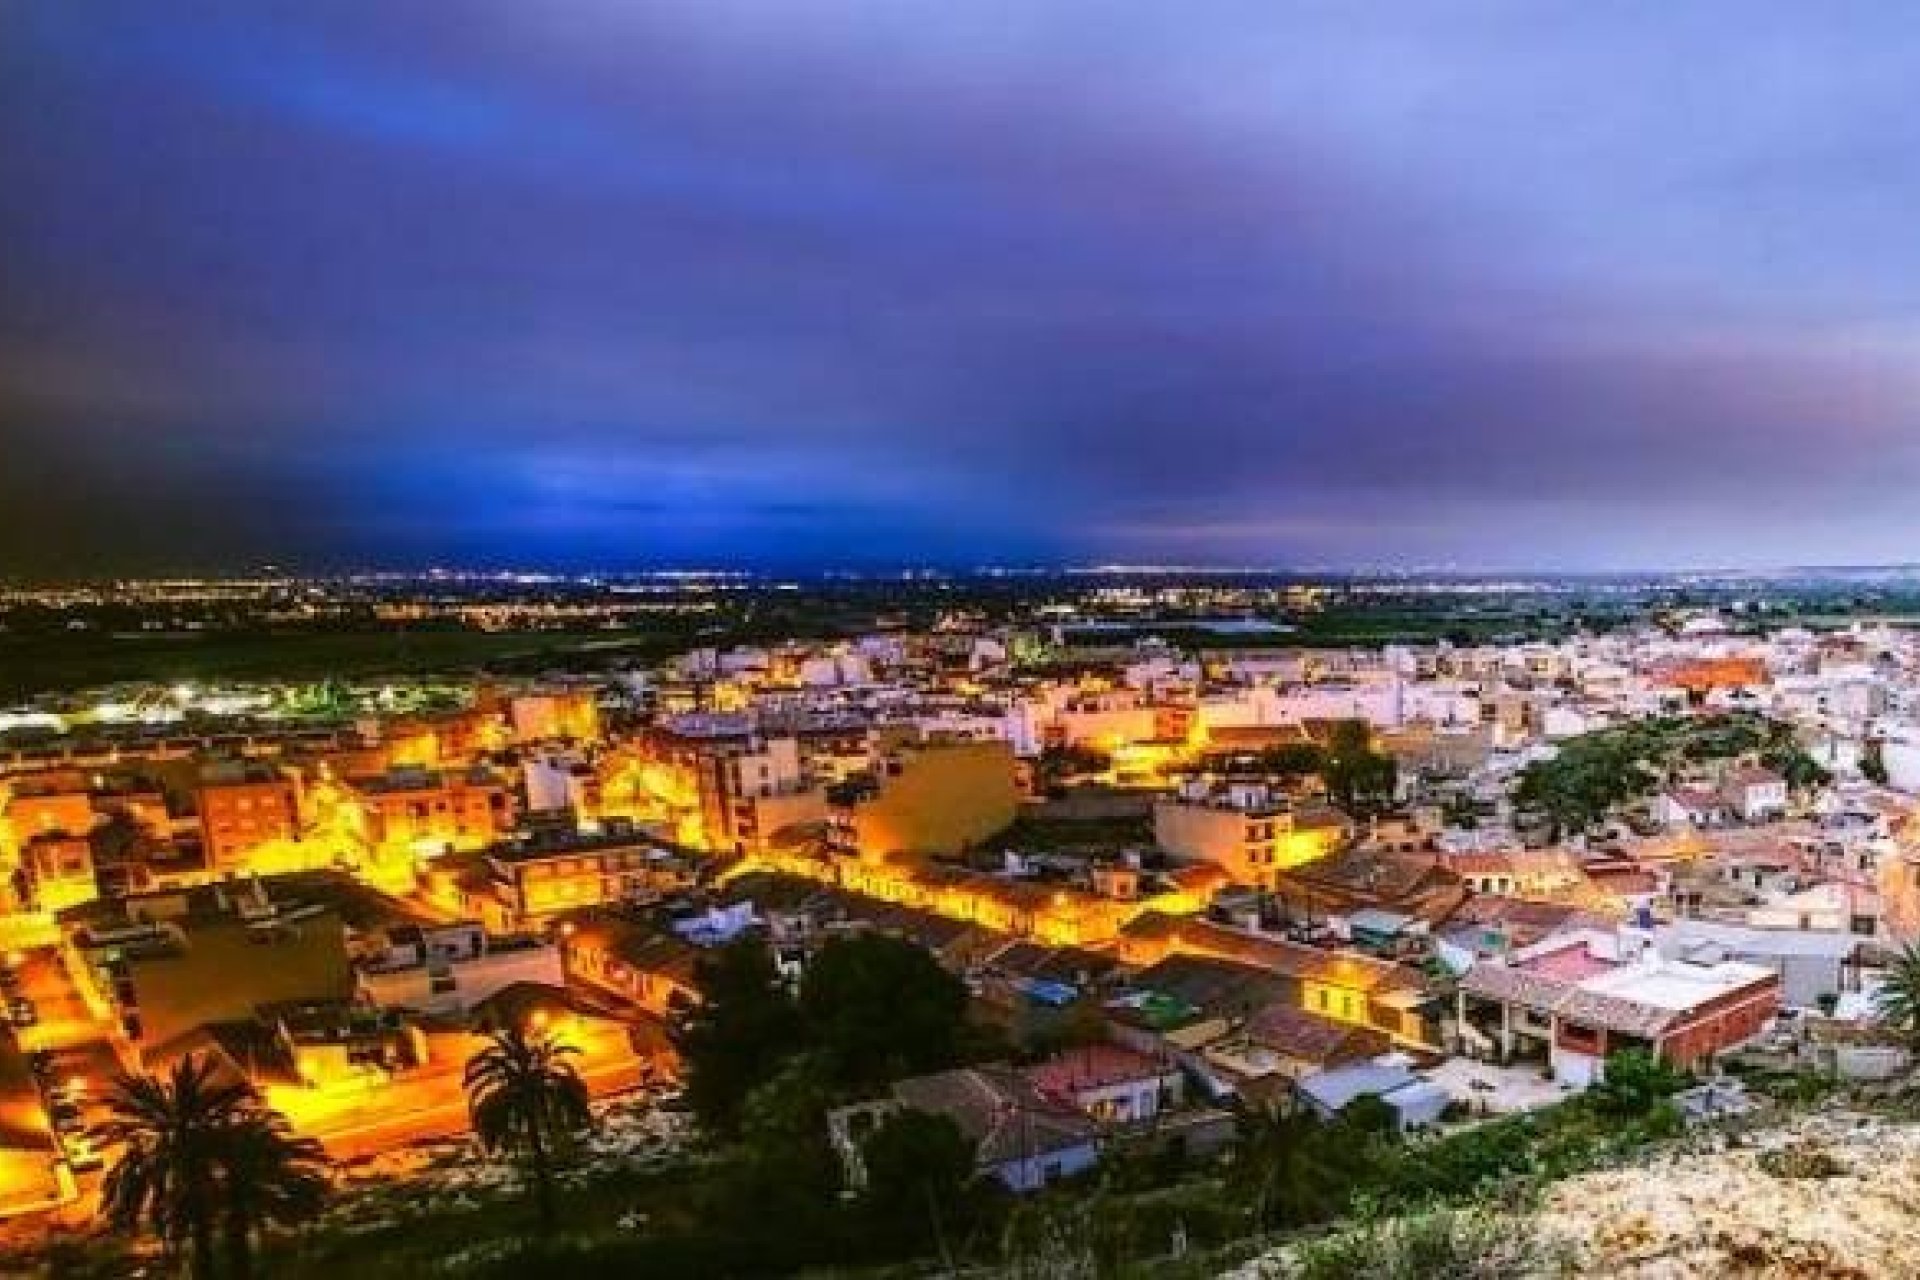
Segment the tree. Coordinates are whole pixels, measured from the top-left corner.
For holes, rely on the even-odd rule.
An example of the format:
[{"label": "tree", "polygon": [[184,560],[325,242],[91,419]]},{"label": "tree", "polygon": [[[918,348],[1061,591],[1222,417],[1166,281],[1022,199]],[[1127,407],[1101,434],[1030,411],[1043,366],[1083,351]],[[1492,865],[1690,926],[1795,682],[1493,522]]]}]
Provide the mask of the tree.
[{"label": "tree", "polygon": [[886,1240],[894,1253],[923,1252],[931,1245],[945,1249],[945,1234],[952,1221],[941,1216],[955,1214],[963,1205],[963,1193],[975,1177],[975,1146],[949,1117],[907,1108],[892,1115],[875,1128],[861,1146],[866,1179],[859,1203],[870,1238]]},{"label": "tree", "polygon": [[1883,786],[1888,783],[1890,775],[1885,762],[1883,745],[1880,740],[1874,739],[1867,742],[1860,758],[1859,769],[1863,778],[1872,783]]},{"label": "tree", "polygon": [[1261,768],[1285,780],[1294,780],[1320,774],[1325,766],[1325,754],[1317,744],[1310,742],[1288,742],[1276,745],[1261,752],[1259,759]]},{"label": "tree", "polygon": [[763,942],[751,937],[738,939],[702,958],[694,976],[701,998],[676,1021],[671,1033],[685,1068],[687,1100],[695,1116],[707,1131],[725,1137],[738,1131],[741,1109],[750,1091],[773,1076],[783,1061],[804,1046],[799,1013]]},{"label": "tree", "polygon": [[101,1211],[110,1223],[120,1229],[150,1228],[171,1254],[185,1246],[192,1275],[198,1280],[214,1275],[216,1238],[222,1214],[223,1195],[232,1185],[226,1169],[235,1128],[257,1113],[257,1101],[247,1085],[215,1082],[212,1060],[188,1054],[165,1076],[123,1076],[117,1080],[107,1102],[110,1116],[103,1127],[106,1140],[121,1149],[102,1186]]},{"label": "tree", "polygon": [[1397,783],[1397,767],[1392,758],[1373,751],[1371,731],[1363,720],[1345,720],[1335,723],[1325,752],[1322,775],[1329,797],[1345,812],[1360,818],[1375,816],[1391,807]]},{"label": "tree", "polygon": [[569,1059],[579,1053],[576,1046],[561,1044],[542,1034],[529,1035],[518,1026],[491,1033],[488,1045],[473,1056],[465,1066],[464,1083],[474,1131],[488,1151],[505,1150],[525,1157],[534,1185],[541,1229],[549,1232],[557,1219],[553,1193],[553,1163],[557,1152],[592,1123],[586,1087]]},{"label": "tree", "polygon": [[223,1175],[225,1251],[232,1276],[245,1280],[253,1274],[253,1251],[256,1234],[266,1225],[296,1223],[318,1212],[328,1187],[323,1153],[317,1141],[293,1136],[284,1115],[259,1107],[244,1114],[226,1131],[220,1148]]},{"label": "tree", "polygon": [[1686,1084],[1686,1075],[1647,1049],[1633,1048],[1610,1054],[1606,1060],[1603,1079],[1590,1090],[1588,1095],[1597,1109],[1606,1114],[1629,1118],[1645,1116]]},{"label": "tree", "polygon": [[1896,958],[1875,996],[1876,1010],[1884,1023],[1912,1045],[1920,1046],[1920,942],[1906,945]]},{"label": "tree", "polygon": [[741,1105],[741,1140],[728,1149],[710,1181],[700,1217],[711,1232],[724,1239],[744,1267],[750,1259],[757,1269],[786,1271],[833,1260],[844,1242],[838,1208],[842,1166],[829,1138],[827,1116],[832,1099],[822,1061],[811,1053],[790,1057],[770,1079],[754,1088]]},{"label": "tree", "polygon": [[1323,1222],[1343,1212],[1371,1166],[1378,1143],[1365,1131],[1364,1116],[1359,1123],[1323,1122],[1305,1109],[1282,1115],[1260,1110],[1244,1114],[1234,1156],[1232,1180],[1259,1226],[1287,1228]]},{"label": "tree", "polygon": [[968,996],[963,982],[940,966],[928,950],[909,940],[875,932],[830,942],[809,964],[800,991],[800,1011],[835,1084],[869,1086],[954,1065],[959,1060]]}]

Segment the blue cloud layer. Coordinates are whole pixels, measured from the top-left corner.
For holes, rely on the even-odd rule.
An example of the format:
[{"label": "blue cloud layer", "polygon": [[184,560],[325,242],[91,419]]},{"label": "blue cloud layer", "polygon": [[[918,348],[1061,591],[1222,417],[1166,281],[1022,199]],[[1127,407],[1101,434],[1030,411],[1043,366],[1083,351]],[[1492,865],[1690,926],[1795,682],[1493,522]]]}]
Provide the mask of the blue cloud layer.
[{"label": "blue cloud layer", "polygon": [[1920,187],[1907,106],[1920,40],[1899,8],[1432,5],[1387,16],[1336,5],[625,4],[380,5],[16,6],[0,11],[0,255],[0,571],[274,558],[400,564],[452,559],[587,564],[1086,558],[1593,566],[1914,558],[1905,500],[1920,472],[1913,375],[1920,246],[1905,224]]}]

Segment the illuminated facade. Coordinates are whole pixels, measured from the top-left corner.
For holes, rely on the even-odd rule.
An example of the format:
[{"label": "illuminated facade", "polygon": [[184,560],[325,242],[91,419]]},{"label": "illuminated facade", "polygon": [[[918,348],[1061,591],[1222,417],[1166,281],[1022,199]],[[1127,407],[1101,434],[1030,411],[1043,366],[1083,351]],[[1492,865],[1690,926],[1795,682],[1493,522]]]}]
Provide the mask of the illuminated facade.
[{"label": "illuminated facade", "polygon": [[301,833],[300,804],[297,784],[269,766],[254,765],[208,771],[196,795],[203,845],[209,867],[222,870],[245,866],[250,855],[270,845],[299,840]]},{"label": "illuminated facade", "polygon": [[503,779],[483,769],[443,772],[417,769],[397,769],[376,777],[353,779],[348,784],[356,803],[359,837],[375,856],[402,852],[425,858],[458,850],[483,848],[502,838],[516,823],[516,806],[513,793]]},{"label": "illuminated facade", "polygon": [[848,806],[841,828],[864,859],[902,852],[941,856],[958,855],[1006,829],[1017,815],[1019,795],[1013,751],[1005,741],[928,742],[906,746],[883,755],[877,763],[871,792]]},{"label": "illuminated facade", "polygon": [[1214,790],[1199,783],[1173,798],[1157,802],[1154,811],[1155,842],[1161,848],[1182,858],[1211,863],[1224,869],[1235,883],[1266,889],[1274,889],[1280,872],[1327,856],[1345,841],[1347,830],[1336,814],[1302,815],[1265,785],[1234,784]]}]

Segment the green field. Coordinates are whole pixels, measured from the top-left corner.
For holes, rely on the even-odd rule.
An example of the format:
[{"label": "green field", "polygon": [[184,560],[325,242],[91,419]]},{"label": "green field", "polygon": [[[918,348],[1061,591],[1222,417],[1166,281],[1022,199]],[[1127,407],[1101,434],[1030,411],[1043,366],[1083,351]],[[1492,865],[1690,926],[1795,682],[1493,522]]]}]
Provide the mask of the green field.
[{"label": "green field", "polygon": [[130,681],[288,680],[350,679],[487,669],[527,670],[564,657],[570,666],[654,659],[686,643],[684,637],[646,632],[535,632],[395,631],[261,632],[126,637],[92,634],[0,638],[0,701]]}]

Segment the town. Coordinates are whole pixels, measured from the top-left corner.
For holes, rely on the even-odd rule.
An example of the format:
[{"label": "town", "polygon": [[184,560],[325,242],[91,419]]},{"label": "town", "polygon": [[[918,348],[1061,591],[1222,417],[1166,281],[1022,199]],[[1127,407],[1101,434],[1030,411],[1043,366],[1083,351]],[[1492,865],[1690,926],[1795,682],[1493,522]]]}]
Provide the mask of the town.
[{"label": "town", "polygon": [[[1901,1080],[1920,1024],[1920,966],[1903,948],[1920,926],[1920,639],[1870,618],[1801,627],[1713,605],[1642,610],[1638,619],[1550,639],[1310,647],[1255,614],[1158,625],[1149,602],[1123,591],[1132,624],[1088,621],[1117,596],[1101,587],[1083,609],[1057,603],[1000,620],[953,610],[925,629],[886,624],[837,640],[701,646],[616,669],[338,681],[321,698],[261,682],[113,687],[20,706],[0,752],[0,854],[6,862],[1,1209],[16,1242],[88,1238],[124,1195],[110,1176],[132,1141],[123,1093],[137,1079],[242,1089],[316,1164],[407,1184],[421,1151],[498,1148],[471,1093],[474,1064],[504,1051],[559,1055],[579,1112],[550,1136],[625,1126],[634,1140],[600,1159],[662,1165],[741,1137],[801,1064],[823,1061],[802,1145],[831,1153],[830,1201],[894,1196],[896,1257],[940,1256],[983,1209],[899,1204],[902,1158],[953,1148],[951,1193],[988,1183],[1008,1202],[1060,1203],[1146,1162],[1168,1184],[1258,1170],[1262,1144],[1365,1124],[1410,1152],[1620,1095],[1634,1078],[1657,1095],[1627,1128],[1642,1138],[1764,1105],[1767,1093]],[[1246,1220],[1215,1225],[1213,1241],[1333,1214],[1264,1181]],[[1199,1219],[1132,1242],[1141,1258],[1198,1248]]]}]

